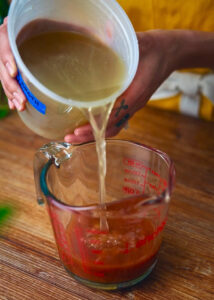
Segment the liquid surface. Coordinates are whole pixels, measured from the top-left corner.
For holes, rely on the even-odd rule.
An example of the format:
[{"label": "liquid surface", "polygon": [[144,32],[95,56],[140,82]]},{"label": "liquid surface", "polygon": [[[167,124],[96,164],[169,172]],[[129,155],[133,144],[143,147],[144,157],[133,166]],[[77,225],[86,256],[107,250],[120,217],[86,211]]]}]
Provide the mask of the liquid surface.
[{"label": "liquid surface", "polygon": [[61,24],[53,31],[53,23],[41,20],[39,21],[46,24],[46,31],[38,34],[40,28],[38,20],[34,30],[30,29],[35,27],[35,21],[26,26],[18,36],[17,41],[20,54],[25,64],[33,75],[44,85],[49,89],[57,94],[66,98],[82,101],[93,101],[103,99],[110,96],[120,89],[124,79],[125,73],[125,65],[118,55],[110,48],[94,37],[84,33],[75,31],[72,25],[66,27],[67,31],[62,31],[65,25]]}]

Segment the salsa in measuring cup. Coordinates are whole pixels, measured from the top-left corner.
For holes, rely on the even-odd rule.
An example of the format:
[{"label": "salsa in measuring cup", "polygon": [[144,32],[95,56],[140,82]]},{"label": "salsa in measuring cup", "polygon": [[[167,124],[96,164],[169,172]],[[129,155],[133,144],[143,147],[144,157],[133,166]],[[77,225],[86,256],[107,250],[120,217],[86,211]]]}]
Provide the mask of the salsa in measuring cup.
[{"label": "salsa in measuring cup", "polygon": [[130,200],[107,205],[105,212],[109,228],[107,231],[101,231],[100,228],[99,210],[93,211],[93,210],[78,212],[70,220],[65,228],[61,230],[61,235],[57,233],[56,238],[60,257],[66,269],[71,273],[83,279],[99,283],[119,283],[129,281],[137,278],[148,272],[149,269],[155,264],[162,239],[162,231],[166,223],[164,218],[165,212],[164,204],[153,206],[151,205],[142,209],[141,203],[143,198],[135,197]]}]

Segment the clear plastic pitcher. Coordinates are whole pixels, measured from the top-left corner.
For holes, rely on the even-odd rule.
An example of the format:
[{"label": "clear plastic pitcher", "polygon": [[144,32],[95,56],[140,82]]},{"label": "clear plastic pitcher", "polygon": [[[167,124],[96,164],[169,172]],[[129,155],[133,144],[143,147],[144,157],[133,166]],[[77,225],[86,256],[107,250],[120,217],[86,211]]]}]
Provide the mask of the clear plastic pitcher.
[{"label": "clear plastic pitcher", "polygon": [[[42,147],[35,155],[35,179],[38,203],[46,202],[53,229],[60,258],[66,270],[78,281],[91,287],[113,290],[132,286],[144,279],[153,269],[157,263],[159,250],[161,245],[163,230],[166,223],[169,204],[175,176],[175,172],[173,164],[169,157],[163,152],[136,143],[119,140],[107,140],[107,164],[105,209],[99,206],[99,193],[98,164],[95,143],[91,143],[75,146],[63,143],[51,143]],[[100,217],[105,217],[108,224],[108,230],[100,230]]]},{"label": "clear plastic pitcher", "polygon": [[[137,69],[139,54],[137,38],[131,23],[129,19],[123,10],[115,0],[44,0],[13,0],[9,12],[8,29],[10,45],[16,61],[19,71],[17,79],[28,100],[26,111],[19,112],[20,117],[29,128],[40,135],[50,139],[62,139],[68,132],[73,132],[76,127],[86,122],[85,117],[81,111],[81,107],[101,107],[105,104],[114,101],[129,85],[133,79]],[[86,28],[88,32],[92,32],[98,39],[112,48],[123,60],[126,66],[127,72],[123,83],[120,90],[119,90],[107,98],[91,102],[81,102],[74,99],[66,99],[56,94],[52,91],[48,89],[35,78],[22,61],[17,47],[16,40],[17,36],[22,28],[31,21],[42,18],[55,21],[68,23],[77,27]]]}]

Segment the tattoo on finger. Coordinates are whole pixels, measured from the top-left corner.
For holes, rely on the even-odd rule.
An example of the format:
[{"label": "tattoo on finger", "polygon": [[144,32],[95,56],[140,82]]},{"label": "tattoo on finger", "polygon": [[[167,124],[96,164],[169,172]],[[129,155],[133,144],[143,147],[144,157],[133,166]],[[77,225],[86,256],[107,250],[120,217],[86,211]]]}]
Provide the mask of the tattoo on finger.
[{"label": "tattoo on finger", "polygon": [[125,99],[122,99],[120,107],[118,107],[116,113],[115,112],[115,117],[118,117],[120,113],[123,109],[126,110],[128,109],[128,105],[126,104],[125,103]]},{"label": "tattoo on finger", "polygon": [[121,120],[116,123],[116,127],[119,128],[120,127],[127,122],[130,117],[130,115],[128,112]]}]

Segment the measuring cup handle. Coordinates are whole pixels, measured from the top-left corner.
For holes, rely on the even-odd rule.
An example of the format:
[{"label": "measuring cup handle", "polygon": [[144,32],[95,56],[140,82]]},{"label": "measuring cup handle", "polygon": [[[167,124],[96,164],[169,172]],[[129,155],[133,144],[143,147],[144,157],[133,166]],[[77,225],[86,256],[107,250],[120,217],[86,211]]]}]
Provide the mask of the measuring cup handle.
[{"label": "measuring cup handle", "polygon": [[48,163],[51,164],[53,163],[58,169],[60,167],[61,163],[68,159],[72,156],[72,151],[70,150],[74,147],[71,144],[65,143],[52,142],[45,145],[39,149],[36,153],[34,157],[34,176],[36,192],[37,200],[39,204],[44,204],[45,200],[45,196],[41,188],[41,176],[42,172],[46,172],[48,170],[45,167]]},{"label": "measuring cup handle", "polygon": [[34,159],[34,177],[36,193],[36,196],[38,204],[43,205],[45,201],[45,197],[41,189],[40,180],[40,175],[42,171],[42,170],[49,160],[39,151],[35,154]]}]

